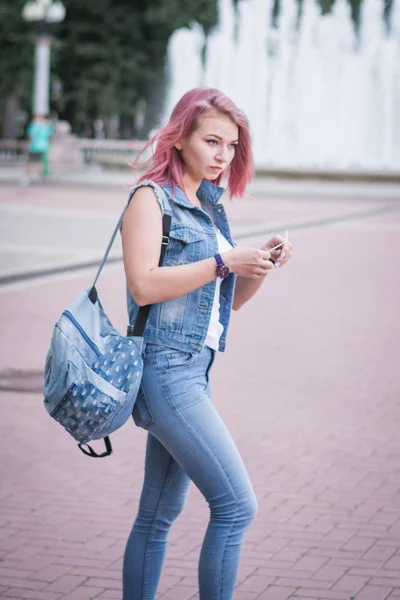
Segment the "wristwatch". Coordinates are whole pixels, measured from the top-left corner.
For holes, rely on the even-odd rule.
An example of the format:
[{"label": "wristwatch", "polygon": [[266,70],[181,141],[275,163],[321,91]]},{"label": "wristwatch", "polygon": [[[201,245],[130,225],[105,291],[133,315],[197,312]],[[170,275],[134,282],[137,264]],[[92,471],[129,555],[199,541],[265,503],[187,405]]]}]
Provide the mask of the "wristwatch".
[{"label": "wristwatch", "polygon": [[229,268],[223,261],[220,254],[216,254],[214,257],[216,261],[217,265],[216,272],[217,277],[221,277],[219,278],[224,279],[230,274]]}]

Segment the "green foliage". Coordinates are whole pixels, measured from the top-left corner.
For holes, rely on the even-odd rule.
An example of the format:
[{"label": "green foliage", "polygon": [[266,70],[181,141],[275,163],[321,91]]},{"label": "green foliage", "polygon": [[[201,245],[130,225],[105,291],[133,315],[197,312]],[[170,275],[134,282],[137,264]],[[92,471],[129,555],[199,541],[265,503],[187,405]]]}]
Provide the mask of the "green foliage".
[{"label": "green foliage", "polygon": [[18,94],[23,104],[28,105],[31,96],[32,78],[33,47],[28,28],[21,18],[21,14],[25,1],[23,0],[14,0],[11,2],[8,0],[0,0],[0,98],[3,99],[8,95],[14,93]]},{"label": "green foliage", "polygon": [[[162,105],[166,50],[171,35],[176,29],[188,26],[196,20],[208,32],[217,23],[217,0],[84,0],[63,0],[66,10],[66,18],[60,26],[52,46],[52,79],[61,91],[57,94],[52,93],[52,108],[57,110],[61,118],[69,120],[75,132],[83,134],[97,117],[106,118],[119,114],[123,123],[129,125],[126,135],[134,134],[134,123],[138,112],[145,114],[142,129],[143,136],[153,126]],[[21,15],[26,0],[0,0],[0,102],[10,94],[16,94],[24,109],[30,109],[32,94],[32,74],[34,59],[33,36]]]},{"label": "green foliage", "polygon": [[[162,105],[166,50],[170,36],[176,29],[188,26],[196,19],[207,32],[217,21],[216,0],[154,0],[150,2],[143,0],[98,0],[94,1],[64,0],[67,15],[59,34],[59,46],[55,57],[56,69],[63,87],[62,102],[58,107],[62,116],[71,122],[74,130],[80,133],[97,117],[109,117],[116,114],[122,116],[124,124],[131,123],[126,135],[139,134],[145,135],[154,124]],[[136,113],[145,111],[142,131],[132,131]]]}]

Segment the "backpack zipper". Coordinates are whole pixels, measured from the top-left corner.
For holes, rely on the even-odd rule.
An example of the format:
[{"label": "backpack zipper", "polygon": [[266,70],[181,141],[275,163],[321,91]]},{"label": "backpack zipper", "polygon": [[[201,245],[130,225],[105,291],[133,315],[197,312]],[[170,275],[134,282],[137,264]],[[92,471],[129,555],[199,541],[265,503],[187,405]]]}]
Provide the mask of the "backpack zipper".
[{"label": "backpack zipper", "polygon": [[62,314],[70,320],[90,347],[95,353],[98,357],[102,355],[99,349],[89,337],[85,331],[79,323],[75,318],[70,311],[66,310],[62,313]]}]

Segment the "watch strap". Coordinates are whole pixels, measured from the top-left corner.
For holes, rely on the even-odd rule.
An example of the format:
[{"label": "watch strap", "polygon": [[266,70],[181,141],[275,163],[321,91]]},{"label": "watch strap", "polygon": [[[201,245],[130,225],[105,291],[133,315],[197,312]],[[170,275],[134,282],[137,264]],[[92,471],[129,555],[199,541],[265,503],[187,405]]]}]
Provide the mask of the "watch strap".
[{"label": "watch strap", "polygon": [[214,257],[217,263],[218,268],[219,267],[221,267],[225,266],[223,261],[221,255],[217,253]]}]

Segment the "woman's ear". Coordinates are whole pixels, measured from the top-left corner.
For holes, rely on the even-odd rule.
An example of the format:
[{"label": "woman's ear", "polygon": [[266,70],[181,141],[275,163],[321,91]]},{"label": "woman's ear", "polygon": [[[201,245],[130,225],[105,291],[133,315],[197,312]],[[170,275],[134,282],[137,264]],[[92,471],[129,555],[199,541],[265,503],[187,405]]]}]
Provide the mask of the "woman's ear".
[{"label": "woman's ear", "polygon": [[178,142],[174,147],[179,151],[181,151],[183,147],[181,142]]}]

